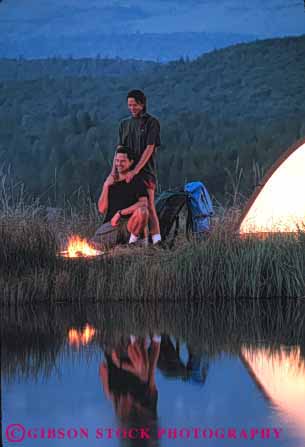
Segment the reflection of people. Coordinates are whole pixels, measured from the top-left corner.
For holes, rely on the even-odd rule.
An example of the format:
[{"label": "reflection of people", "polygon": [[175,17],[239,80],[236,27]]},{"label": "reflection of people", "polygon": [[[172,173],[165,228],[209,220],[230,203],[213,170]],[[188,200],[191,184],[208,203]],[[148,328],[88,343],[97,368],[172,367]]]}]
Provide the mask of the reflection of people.
[{"label": "reflection of people", "polygon": [[160,145],[160,123],[156,118],[147,113],[146,108],[146,98],[144,94],[141,90],[132,90],[127,94],[128,107],[131,113],[131,117],[123,120],[120,123],[119,130],[118,147],[122,146],[127,146],[133,150],[135,154],[135,165],[129,172],[126,178],[127,182],[131,181],[139,173],[144,180],[148,193],[149,221],[149,226],[153,244],[161,242],[160,228],[159,222],[154,203],[157,177],[155,155],[156,150]]},{"label": "reflection of people", "polygon": [[187,369],[191,372],[190,379],[193,383],[196,383],[200,385],[204,385],[206,381],[207,376],[209,367],[209,357],[206,353],[203,355],[196,354],[192,352],[190,348],[189,349],[189,355],[187,365]]},{"label": "reflection of people", "polygon": [[127,352],[122,349],[113,350],[109,353],[105,352],[106,362],[103,362],[100,366],[99,372],[105,394],[107,398],[113,402],[114,408],[123,428],[132,427],[150,427],[150,439],[142,440],[143,444],[139,444],[140,439],[137,439],[137,445],[150,445],[156,442],[157,436],[157,406],[158,394],[155,382],[155,372],[160,350],[160,337],[156,336],[152,338],[149,347],[146,339],[137,339],[131,335],[131,340],[127,347]]},{"label": "reflection of people", "polygon": [[104,245],[113,246],[119,243],[126,243],[129,236],[129,243],[135,243],[146,228],[148,220],[148,194],[143,179],[139,176],[133,177],[131,181],[127,182],[127,176],[134,162],[132,152],[127,147],[122,147],[117,150],[115,157],[115,165],[118,175],[110,174],[104,183],[101,195],[99,199],[98,206],[100,212],[106,214],[103,225],[97,231],[91,241],[96,245]]},{"label": "reflection of people", "polygon": [[188,359],[186,364],[180,359],[180,346],[179,341],[175,341],[175,346],[171,339],[168,335],[162,335],[162,340],[160,348],[160,354],[158,363],[158,367],[163,374],[167,377],[178,378],[202,385],[204,385],[207,376],[209,365],[208,356],[195,354],[189,345],[188,348]]}]

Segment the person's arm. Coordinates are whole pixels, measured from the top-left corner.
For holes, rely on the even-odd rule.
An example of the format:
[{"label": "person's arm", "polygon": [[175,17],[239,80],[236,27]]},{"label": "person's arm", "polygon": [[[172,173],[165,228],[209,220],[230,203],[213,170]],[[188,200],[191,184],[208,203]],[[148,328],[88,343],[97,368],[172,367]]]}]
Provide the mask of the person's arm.
[{"label": "person's arm", "polygon": [[117,172],[116,174],[115,161],[115,153],[114,155],[112,164],[111,175],[116,176]]},{"label": "person's arm", "polygon": [[126,177],[126,182],[128,183],[133,179],[135,175],[138,175],[140,171],[141,171],[148,161],[153,153],[155,149],[155,145],[153,143],[152,145],[148,145],[145,150],[142,154],[140,159],[136,166],[131,170],[128,173]]},{"label": "person's arm", "polygon": [[154,390],[156,388],[155,379],[155,372],[159,358],[161,341],[161,337],[155,335],[152,339],[151,346],[149,354],[149,372],[148,381],[150,390]]},{"label": "person's arm", "polygon": [[127,208],[121,210],[121,215],[123,216],[128,215],[132,213],[137,209],[141,207],[148,207],[148,201],[147,197],[139,197],[138,201],[133,205]]},{"label": "person's arm", "polygon": [[151,157],[156,148],[156,147],[160,145],[160,125],[158,120],[154,119],[150,125],[147,137],[147,145],[138,162],[134,168],[127,174],[126,181],[127,183],[131,181],[134,176],[140,173],[140,172],[147,163]]},{"label": "person's arm", "polygon": [[[118,133],[118,137],[116,149],[123,146],[123,126],[121,121],[120,123]],[[113,159],[112,166],[111,174],[115,176],[117,175],[116,169],[115,166],[115,157],[116,153],[115,151]]]},{"label": "person's arm", "polygon": [[141,207],[148,207],[148,200],[146,196],[142,196],[144,197],[139,197],[138,201],[134,204],[127,208],[125,208],[121,210],[114,215],[111,220],[111,225],[115,227],[118,223],[121,217],[127,216],[131,214],[137,209]]},{"label": "person's arm", "polygon": [[147,145],[147,146],[144,152],[143,152],[139,161],[132,171],[133,171],[134,175],[137,175],[143,168],[149,160],[155,149],[155,144],[149,144],[151,145]]},{"label": "person's arm", "polygon": [[104,362],[100,364],[99,371],[99,375],[103,386],[104,392],[106,396],[109,400],[112,400],[112,395],[110,391],[108,374],[108,368],[106,362]]},{"label": "person's arm", "polygon": [[107,213],[108,205],[109,188],[114,182],[114,176],[111,174],[110,174],[104,183],[102,191],[98,201],[98,209],[101,214]]}]

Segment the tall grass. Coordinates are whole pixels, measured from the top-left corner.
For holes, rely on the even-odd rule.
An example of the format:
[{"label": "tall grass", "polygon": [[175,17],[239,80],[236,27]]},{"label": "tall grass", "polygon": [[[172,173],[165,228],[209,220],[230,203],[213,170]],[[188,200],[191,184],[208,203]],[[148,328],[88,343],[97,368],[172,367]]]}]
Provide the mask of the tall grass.
[{"label": "tall grass", "polygon": [[67,260],[56,256],[57,245],[55,236],[46,226],[29,220],[25,225],[13,226],[12,222],[6,226],[0,225],[0,232],[3,241],[0,251],[0,286],[3,291],[1,299],[2,303],[34,301],[64,301],[68,302],[81,301],[127,300],[131,299],[144,301],[153,300],[178,300],[216,298],[232,298],[299,297],[305,295],[305,236],[301,232],[298,237],[286,236],[274,236],[264,240],[258,240],[254,238],[240,239],[225,229],[217,228],[207,240],[200,242],[187,242],[182,237],[173,250],[163,250],[118,248],[97,259],[85,259]]},{"label": "tall grass", "polygon": [[286,297],[291,298],[305,296],[305,233],[301,231],[296,235],[275,235],[263,240],[253,237],[241,239],[234,232],[234,225],[240,209],[233,207],[219,212],[211,235],[203,241],[189,241],[181,234],[172,250],[164,250],[117,248],[96,259],[65,260],[57,255],[70,234],[75,233],[88,238],[92,236],[100,223],[95,207],[84,203],[83,208],[76,210],[71,206],[66,208],[53,220],[48,219],[42,207],[10,202],[4,198],[0,204],[0,270],[1,304],[7,304],[42,301],[55,302],[117,301],[124,300],[183,300],[249,297],[253,299],[269,297]]}]

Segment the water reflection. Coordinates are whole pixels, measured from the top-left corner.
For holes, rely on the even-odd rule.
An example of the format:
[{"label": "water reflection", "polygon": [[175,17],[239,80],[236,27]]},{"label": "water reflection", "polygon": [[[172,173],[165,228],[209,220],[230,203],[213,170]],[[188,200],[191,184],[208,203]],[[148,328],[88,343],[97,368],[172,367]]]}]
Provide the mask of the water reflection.
[{"label": "water reflection", "polygon": [[283,422],[294,428],[301,435],[305,438],[305,359],[301,357],[300,347],[297,346],[289,350],[285,347],[281,347],[277,350],[272,352],[269,348],[252,349],[242,348],[241,355],[242,358],[259,388],[272,403]]},{"label": "water reflection", "polygon": [[[166,334],[156,335],[141,337],[131,336],[126,340],[122,339],[115,349],[104,349],[105,361],[100,364],[99,373],[105,395],[112,403],[122,428],[135,427],[149,427],[150,441],[142,439],[142,445],[158,444],[158,416],[157,412],[158,394],[155,377],[157,368],[166,378],[187,380],[202,385],[206,380],[209,363],[206,356],[195,355],[190,347],[186,347],[187,359],[184,363],[180,356],[180,342]],[[141,436],[140,429],[136,435]]]},{"label": "water reflection", "polygon": [[[4,428],[16,418],[25,425],[62,426],[86,426],[91,433],[98,427],[117,427],[123,430],[132,427],[149,427],[150,437],[137,440],[136,445],[165,447],[172,441],[158,436],[161,427],[234,427],[238,430],[251,427],[279,426],[284,428],[284,438],[279,441],[274,438],[268,441],[268,447],[278,446],[295,447],[305,442],[305,406],[304,308],[298,304],[281,306],[267,302],[253,307],[231,303],[219,305],[195,304],[193,308],[184,304],[157,304],[148,306],[136,304],[104,306],[71,309],[67,307],[33,310],[16,309],[1,317],[1,361]],[[107,445],[134,444],[132,439],[113,438]],[[224,441],[215,438],[204,441],[210,446],[224,445]],[[245,439],[236,439],[233,446],[244,447]],[[198,445],[198,439],[187,439],[187,446]],[[186,439],[176,439],[175,445],[185,445]],[[26,439],[22,445],[30,446],[32,441]],[[90,437],[90,446],[99,441]],[[296,437],[302,438],[302,442],[296,441]]]},{"label": "water reflection", "polygon": [[158,367],[165,377],[172,378],[180,378],[183,380],[190,380],[199,384],[204,385],[207,376],[209,365],[209,358],[208,354],[197,354],[189,344],[187,347],[187,360],[183,362],[180,355],[180,344],[179,340],[174,340],[169,335],[163,334],[162,336],[160,358],[159,356]]},{"label": "water reflection", "polygon": [[69,329],[68,336],[68,341],[70,345],[70,346],[74,346],[78,348],[81,346],[84,346],[90,343],[94,337],[96,332],[95,328],[92,327],[88,324],[86,324],[84,328],[80,330],[78,330],[74,328]]},{"label": "water reflection", "polygon": [[[132,334],[128,340],[119,344],[116,348],[111,350],[105,349],[105,355],[106,361],[101,363],[99,369],[99,373],[104,392],[107,398],[112,402],[117,416],[120,422],[120,427],[127,430],[131,427],[138,428],[133,435],[137,441],[141,440],[141,445],[148,445],[155,444],[157,439],[157,409],[158,393],[155,380],[155,374],[160,351],[160,337],[155,335],[151,338],[136,337]],[[141,439],[141,428],[149,427],[150,439]]]}]

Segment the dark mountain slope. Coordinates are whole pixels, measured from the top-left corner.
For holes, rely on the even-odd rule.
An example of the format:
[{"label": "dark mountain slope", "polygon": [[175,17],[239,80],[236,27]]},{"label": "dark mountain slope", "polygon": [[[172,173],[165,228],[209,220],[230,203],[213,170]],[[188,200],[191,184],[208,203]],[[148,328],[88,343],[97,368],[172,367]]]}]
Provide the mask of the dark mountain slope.
[{"label": "dark mountain slope", "polygon": [[[158,155],[161,187],[182,185],[185,180],[200,179],[205,180],[212,192],[220,197],[232,189],[234,181],[228,172],[234,172],[237,161],[243,168],[245,175],[240,185],[244,192],[249,193],[262,173],[287,146],[305,134],[305,36],[295,38],[275,39],[239,45],[204,55],[191,63],[182,60],[163,65],[154,63],[147,71],[131,73],[121,76],[96,78],[80,77],[60,79],[45,78],[29,81],[4,81],[0,83],[0,147],[3,159],[12,164],[18,177],[26,182],[29,188],[38,193],[54,182],[54,171],[62,192],[69,194],[80,185],[88,185],[93,194],[97,195],[102,180],[109,168],[115,144],[118,120],[128,113],[126,106],[126,93],[131,88],[138,87],[144,89],[149,99],[149,110],[161,119],[163,148]],[[35,173],[40,173],[34,177],[29,168],[29,159]]]}]

